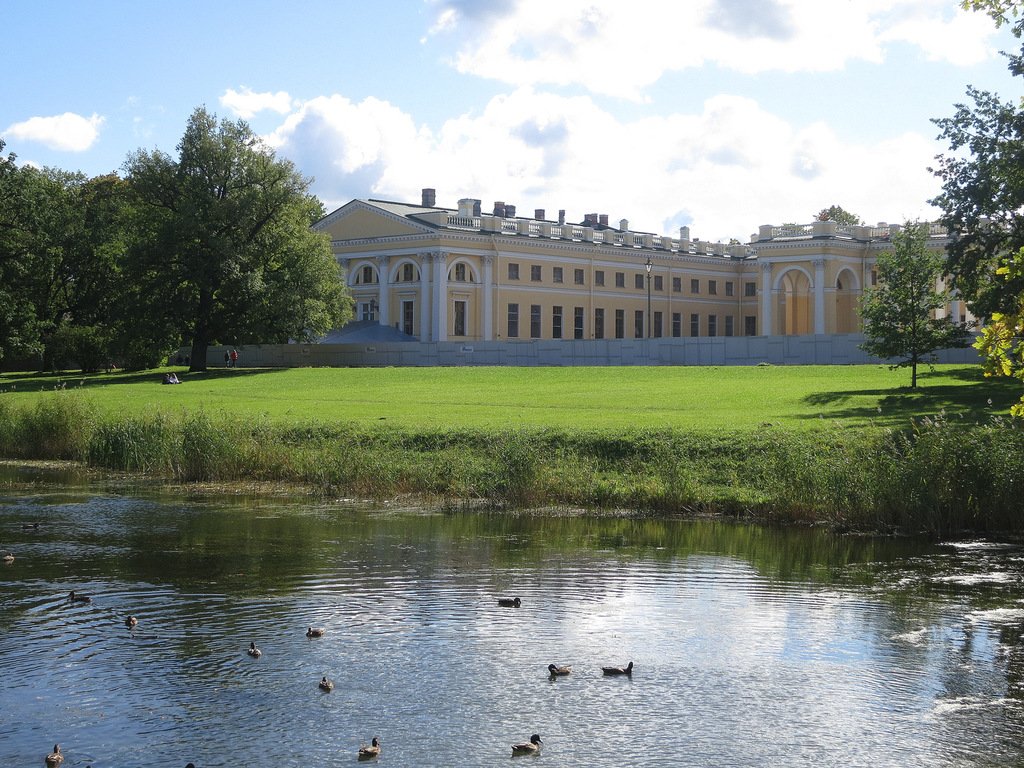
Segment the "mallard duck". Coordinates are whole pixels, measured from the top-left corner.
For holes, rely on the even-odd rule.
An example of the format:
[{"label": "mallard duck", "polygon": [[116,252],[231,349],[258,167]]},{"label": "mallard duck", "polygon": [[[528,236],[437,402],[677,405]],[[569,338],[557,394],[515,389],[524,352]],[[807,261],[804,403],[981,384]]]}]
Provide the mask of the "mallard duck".
[{"label": "mallard duck", "polygon": [[49,754],[45,758],[45,765],[49,768],[54,768],[62,763],[64,759],[59,744],[55,744],[54,747],[53,752]]},{"label": "mallard duck", "polygon": [[631,675],[633,667],[633,663],[631,660],[626,667],[602,667],[603,675]]},{"label": "mallard duck", "polygon": [[569,675],[571,673],[572,669],[571,665],[565,666],[557,666],[554,664],[548,664],[548,671],[552,677]]},{"label": "mallard duck", "polygon": [[307,629],[306,636],[308,638],[317,638],[322,637],[325,633],[325,628],[315,628],[311,626]]},{"label": "mallard duck", "polygon": [[247,654],[252,657],[258,658],[262,655],[262,651],[256,647],[254,642],[251,642]]},{"label": "mallard duck", "polygon": [[373,737],[370,746],[360,746],[358,756],[361,761],[378,757],[381,753],[381,745],[378,737]]},{"label": "mallard duck", "polygon": [[138,620],[134,615],[129,615],[124,621],[125,626],[130,629],[134,628],[138,624]]},{"label": "mallard duck", "polygon": [[512,756],[534,754],[539,752],[542,744],[541,737],[537,734],[533,734],[530,738],[529,742],[512,745]]},{"label": "mallard duck", "polygon": [[333,690],[334,686],[334,682],[331,680],[329,680],[325,675],[319,683],[319,688],[325,692],[329,692]]},{"label": "mallard duck", "polygon": [[8,551],[4,551],[0,557],[5,564],[9,564],[14,562],[15,558],[13,554]]},{"label": "mallard duck", "polygon": [[73,590],[71,590],[68,598],[70,602],[89,603],[93,600],[91,597],[85,594],[77,593]]},{"label": "mallard duck", "polygon": [[498,605],[502,607],[512,607],[517,608],[521,606],[521,600],[518,596],[514,598],[498,598]]}]

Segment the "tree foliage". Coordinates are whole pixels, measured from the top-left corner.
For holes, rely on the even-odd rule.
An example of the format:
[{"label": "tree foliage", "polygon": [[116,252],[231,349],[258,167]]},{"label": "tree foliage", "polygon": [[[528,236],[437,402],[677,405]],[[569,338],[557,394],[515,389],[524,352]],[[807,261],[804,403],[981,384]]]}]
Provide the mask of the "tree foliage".
[{"label": "tree foliage", "polygon": [[943,257],[927,248],[927,236],[922,225],[909,223],[892,237],[894,251],[881,254],[877,262],[879,285],[865,292],[861,300],[861,315],[864,322],[867,339],[861,346],[867,352],[880,358],[896,360],[891,367],[912,367],[912,387],[917,387],[917,365],[930,359],[933,352],[941,349],[966,346],[968,337],[967,328],[948,317],[936,318],[932,315],[949,300],[948,292],[937,290],[937,284],[943,272]]},{"label": "tree foliage", "polygon": [[157,346],[185,338],[192,347],[191,369],[205,370],[207,347],[215,343],[282,342],[292,339],[308,340],[344,323],[350,313],[350,303],[326,234],[311,232],[310,225],[324,214],[320,202],[308,192],[308,183],[290,162],[276,158],[244,122],[221,121],[201,107],[192,114],[175,159],[159,151],[136,151],[126,163],[127,179],[139,200],[141,235],[126,264],[138,303],[147,305],[152,319],[146,330]]},{"label": "tree foliage", "polygon": [[[996,312],[989,319],[975,345],[985,356],[985,372],[987,376],[1013,376],[1024,381],[1024,293],[1017,296],[1017,306],[1011,311],[1006,313]],[[1006,259],[996,271],[998,277],[1010,281],[1024,279],[1024,249],[1020,249],[1013,257]],[[1021,400],[1011,408],[1011,415],[1024,418],[1024,395]]]},{"label": "tree foliage", "polygon": [[862,219],[857,215],[844,209],[840,206],[836,205],[832,205],[819,211],[814,218],[818,221],[834,221],[841,225],[854,226],[863,224]]}]

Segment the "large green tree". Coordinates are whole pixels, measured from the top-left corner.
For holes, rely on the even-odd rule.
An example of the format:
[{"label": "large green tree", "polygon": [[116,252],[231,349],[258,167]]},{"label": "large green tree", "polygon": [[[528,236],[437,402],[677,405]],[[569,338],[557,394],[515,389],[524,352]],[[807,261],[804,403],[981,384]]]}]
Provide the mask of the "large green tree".
[{"label": "large green tree", "polygon": [[217,343],[285,342],[290,339],[311,339],[346,321],[352,306],[326,235],[312,231],[309,226],[323,215],[322,204],[308,192],[309,183],[288,160],[279,159],[244,122],[221,121],[201,107],[190,118],[175,159],[159,151],[133,153],[125,164],[126,178],[137,195],[140,213],[138,239],[126,263],[126,273],[137,298],[139,312],[148,312],[147,330],[156,347],[186,341],[191,347],[191,370],[205,370],[208,346]]},{"label": "large green tree", "polygon": [[880,255],[877,261],[879,285],[863,294],[861,301],[861,315],[867,340],[860,346],[869,353],[884,359],[896,360],[891,367],[910,367],[912,371],[912,387],[917,388],[917,364],[928,361],[934,352],[941,349],[967,346],[968,332],[964,326],[948,317],[936,318],[934,312],[944,306],[949,299],[948,293],[936,287],[943,272],[943,257],[927,248],[927,232],[919,223],[908,223],[892,236],[894,250]]},{"label": "large green tree", "polygon": [[855,226],[863,223],[861,219],[857,214],[847,211],[840,206],[836,205],[832,205],[819,211],[814,218],[819,221],[834,221],[841,225]]}]

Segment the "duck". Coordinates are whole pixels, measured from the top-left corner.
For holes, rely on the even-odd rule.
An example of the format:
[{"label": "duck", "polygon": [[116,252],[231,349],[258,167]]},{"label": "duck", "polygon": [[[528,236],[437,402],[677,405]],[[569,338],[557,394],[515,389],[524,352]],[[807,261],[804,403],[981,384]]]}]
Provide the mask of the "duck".
[{"label": "duck", "polygon": [[32,523],[24,523],[20,526],[24,530],[34,530],[39,529],[39,522],[34,522]]},{"label": "duck", "polygon": [[358,754],[358,757],[361,761],[378,757],[381,753],[381,745],[378,737],[373,737],[370,746],[360,746]]},{"label": "duck", "polygon": [[626,667],[602,667],[603,674],[611,676],[616,675],[627,675],[631,676],[633,668],[633,663],[631,660]]},{"label": "duck", "polygon": [[258,658],[262,655],[262,651],[256,647],[254,642],[251,642],[247,654],[252,657]]},{"label": "duck", "polygon": [[10,564],[14,562],[15,558],[13,554],[8,551],[4,551],[0,557],[5,564]]},{"label": "duck", "polygon": [[311,626],[307,629],[306,636],[308,638],[316,638],[323,637],[325,633],[325,628],[315,628]]},{"label": "duck", "polygon": [[535,754],[539,753],[542,743],[540,736],[538,734],[534,734],[530,737],[530,741],[525,743],[515,744],[511,747],[513,756]]},{"label": "duck", "polygon": [[93,599],[89,596],[84,594],[78,593],[77,594],[75,590],[71,590],[68,597],[69,601],[73,603],[77,602],[80,603],[90,603]]},{"label": "duck", "polygon": [[138,624],[138,620],[134,615],[129,615],[124,621],[125,626],[130,629],[134,628]]},{"label": "duck", "polygon": [[548,671],[552,677],[569,675],[572,670],[572,665],[561,666],[557,666],[554,664],[548,664]]},{"label": "duck", "polygon": [[49,768],[55,768],[63,762],[64,758],[60,748],[59,744],[55,744],[52,752],[45,757],[45,765]]},{"label": "duck", "polygon": [[325,692],[329,692],[333,690],[334,686],[334,682],[325,676],[324,675],[319,683],[319,688]]},{"label": "duck", "polygon": [[512,607],[517,608],[521,606],[521,600],[518,596],[514,598],[498,598],[498,605],[502,607]]}]

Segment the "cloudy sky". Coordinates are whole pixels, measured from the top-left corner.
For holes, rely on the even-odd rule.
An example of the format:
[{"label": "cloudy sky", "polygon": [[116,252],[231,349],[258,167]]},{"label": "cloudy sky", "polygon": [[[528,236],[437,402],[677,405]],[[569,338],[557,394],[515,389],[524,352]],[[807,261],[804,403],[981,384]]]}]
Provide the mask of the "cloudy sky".
[{"label": "cloudy sky", "polygon": [[871,223],[935,216],[926,201],[939,190],[927,168],[944,148],[930,119],[950,115],[970,84],[1016,99],[1022,84],[1010,76],[998,51],[1015,49],[1013,38],[983,15],[961,12],[958,0],[309,0],[182,0],[149,4],[135,0],[2,0],[0,135],[22,162],[99,174],[120,169],[131,150],[155,148],[173,154],[192,110],[201,104],[225,118],[242,118],[313,181],[312,188],[330,210],[358,196],[419,202],[421,187],[436,187],[438,204],[453,207],[462,196],[516,204],[520,213],[564,208],[571,222],[591,211],[629,220],[632,229],[672,235],[684,223],[701,239],[747,238],[760,224],[810,221],[816,211],[836,203]]}]

